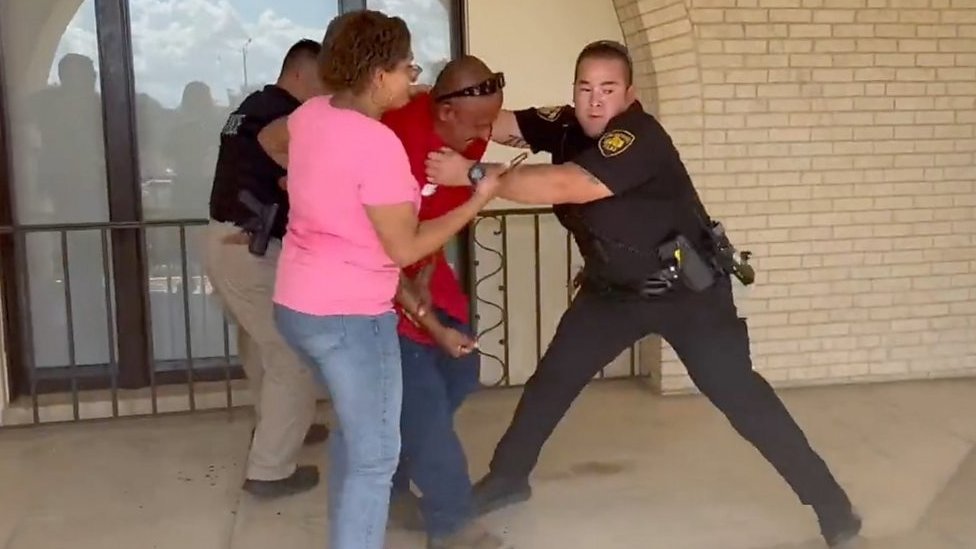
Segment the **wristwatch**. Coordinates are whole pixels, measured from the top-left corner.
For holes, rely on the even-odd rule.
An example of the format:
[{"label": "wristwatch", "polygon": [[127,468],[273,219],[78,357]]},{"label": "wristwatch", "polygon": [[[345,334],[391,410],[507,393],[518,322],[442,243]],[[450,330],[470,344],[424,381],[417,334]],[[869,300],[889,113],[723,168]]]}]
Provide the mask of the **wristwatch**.
[{"label": "wristwatch", "polygon": [[482,181],[487,175],[486,167],[481,163],[475,163],[469,169],[468,174],[468,178],[472,185],[476,185]]}]

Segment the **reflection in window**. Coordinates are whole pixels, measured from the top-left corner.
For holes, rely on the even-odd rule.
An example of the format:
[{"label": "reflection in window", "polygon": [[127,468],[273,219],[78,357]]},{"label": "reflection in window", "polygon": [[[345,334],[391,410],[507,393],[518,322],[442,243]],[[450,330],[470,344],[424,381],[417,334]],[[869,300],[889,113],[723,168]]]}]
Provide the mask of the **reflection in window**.
[{"label": "reflection in window", "polygon": [[436,76],[452,56],[451,17],[450,7],[455,0],[367,0],[368,8],[403,18],[411,31],[413,51],[416,61],[424,69],[419,80],[423,83],[432,84]]},{"label": "reflection in window", "polygon": [[249,94],[276,80],[284,54],[293,43],[303,37],[320,41],[328,23],[338,12],[337,1],[311,2],[305,0],[129,0],[132,31],[140,163],[143,188],[143,212],[148,219],[207,218],[210,190],[219,142],[219,132],[230,112]]},{"label": "reflection in window", "polygon": [[[3,39],[6,110],[8,116],[16,219],[21,225],[108,222],[106,173],[95,27],[94,1],[33,0],[0,2],[0,35]],[[35,232],[26,236],[27,286],[35,362],[39,367],[61,366],[69,364],[99,364],[108,362],[108,335],[105,290],[110,284],[103,275],[102,235],[96,230],[71,230],[63,238],[59,232]],[[62,265],[64,254],[69,259],[67,273]]]},{"label": "reflection in window", "polygon": [[[151,220],[206,219],[220,129],[229,113],[249,93],[276,79],[285,50],[299,38],[321,39],[328,23],[338,12],[338,0],[128,0],[135,80],[138,155],[143,214]],[[15,216],[19,224],[109,222],[95,5],[97,0],[0,0],[0,34],[4,56],[3,70]],[[41,367],[75,364],[106,364],[109,360],[108,312],[113,309],[111,272],[104,276],[107,248],[99,230],[72,230],[63,238],[58,232],[32,233],[26,241],[27,274],[24,289],[30,301],[29,313],[35,363]],[[194,359],[225,356],[223,316],[199,262],[199,229],[188,226],[181,241],[179,228],[155,227],[146,231],[154,353],[159,367],[185,368],[187,317]],[[415,56],[424,69],[422,81],[430,83],[451,54],[450,19],[445,0],[369,0],[369,7],[404,17],[413,32]],[[67,272],[61,267],[65,255],[69,264]]]},{"label": "reflection in window", "polygon": [[[210,193],[219,144],[219,133],[231,111],[250,93],[276,81],[285,53],[294,42],[305,37],[320,41],[330,20],[338,14],[338,1],[278,0],[129,0],[137,108],[136,115],[144,217],[158,220],[207,219]],[[224,330],[222,310],[204,274],[200,253],[201,228],[189,227],[182,245],[179,228],[154,228],[147,231],[154,354],[159,368],[183,368],[187,351],[185,321],[189,321],[193,358],[224,357]],[[183,284],[183,260],[186,264],[188,282]],[[184,306],[184,292],[188,292],[188,306]],[[229,353],[237,354],[233,344]],[[200,360],[195,367],[207,365]]]}]

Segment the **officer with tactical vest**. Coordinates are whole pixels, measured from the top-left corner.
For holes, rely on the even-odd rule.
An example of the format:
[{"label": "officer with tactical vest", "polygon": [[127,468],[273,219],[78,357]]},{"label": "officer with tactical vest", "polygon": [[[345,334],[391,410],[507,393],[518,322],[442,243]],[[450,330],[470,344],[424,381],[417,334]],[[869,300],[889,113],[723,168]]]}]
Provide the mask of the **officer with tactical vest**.
[{"label": "officer with tactical vest", "polygon": [[[752,270],[743,256],[737,257],[720,224],[709,220],[677,151],[666,131],[635,99],[632,62],[625,46],[604,40],[587,46],[577,58],[573,106],[502,112],[493,128],[493,139],[507,145],[552,153],[554,165],[523,165],[505,172],[500,196],[520,203],[552,205],[558,219],[574,236],[586,263],[577,280],[579,287],[534,375],[528,380],[510,426],[496,448],[488,475],[475,485],[476,506],[484,513],[530,498],[529,478],[544,444],[578,394],[601,369],[641,338],[656,332],[672,346],[701,392],[725,414],[732,426],[770,462],[803,502],[815,510],[826,543],[838,548],[857,538],[862,524],[845,493],[764,378],[752,369],[746,322],[737,315],[731,287],[732,276],[747,284],[752,282]],[[472,163],[447,150],[430,154],[427,173],[435,184],[467,178],[474,184],[486,177],[498,177],[500,166]]]},{"label": "officer with tactical vest", "polygon": [[209,279],[229,315],[238,325],[238,351],[252,392],[257,421],[248,460],[244,490],[261,497],[274,497],[297,493],[313,488],[319,481],[318,469],[311,465],[297,466],[296,461],[301,445],[324,441],[328,435],[327,426],[313,423],[316,400],[315,384],[309,368],[305,367],[279,334],[274,324],[272,298],[277,261],[286,227],[288,206],[285,190],[286,172],[264,152],[257,139],[260,130],[276,119],[289,114],[309,98],[324,93],[316,60],[321,48],[319,42],[302,40],[293,45],[287,53],[277,82],[249,95],[231,115],[223,128],[210,203],[211,222],[207,230],[206,267]]}]

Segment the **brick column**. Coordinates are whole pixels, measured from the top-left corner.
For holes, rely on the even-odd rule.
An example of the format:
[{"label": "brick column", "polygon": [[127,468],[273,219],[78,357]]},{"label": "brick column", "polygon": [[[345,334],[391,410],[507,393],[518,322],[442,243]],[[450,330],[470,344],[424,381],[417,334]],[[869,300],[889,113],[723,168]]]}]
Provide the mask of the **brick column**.
[{"label": "brick column", "polygon": [[[777,385],[936,377],[976,374],[976,53],[976,0],[615,0],[625,37],[636,58],[641,98],[674,137],[712,215],[724,221],[738,247],[755,251],[758,283],[736,297],[752,328],[754,365]],[[682,368],[666,345],[660,373],[662,391],[679,391],[691,386]]]},{"label": "brick column", "polygon": [[[4,314],[0,313],[0,426],[3,426],[3,412],[9,401],[9,393],[7,369],[8,366],[6,357],[5,340],[5,331],[3,315]],[[3,311],[3,296],[0,292],[0,311]],[[3,283],[2,278],[0,280],[0,287]]]}]

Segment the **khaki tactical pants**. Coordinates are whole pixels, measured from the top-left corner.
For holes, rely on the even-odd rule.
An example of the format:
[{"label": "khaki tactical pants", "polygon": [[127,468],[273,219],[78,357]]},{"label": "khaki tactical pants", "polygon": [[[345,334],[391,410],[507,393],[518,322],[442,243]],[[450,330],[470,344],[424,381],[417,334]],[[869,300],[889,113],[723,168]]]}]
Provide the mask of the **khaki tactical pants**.
[{"label": "khaki tactical pants", "polygon": [[311,369],[306,367],[278,333],[274,323],[272,296],[276,272],[276,265],[281,249],[280,241],[272,240],[264,257],[258,257],[249,253],[246,241],[239,238],[240,229],[231,224],[211,221],[206,234],[206,268],[209,279],[229,316],[238,325],[238,344],[239,354],[253,397],[257,422],[248,460],[246,475],[248,479],[269,481],[286,478],[295,471],[297,455],[302,446],[306,433],[314,418],[317,392]]}]

